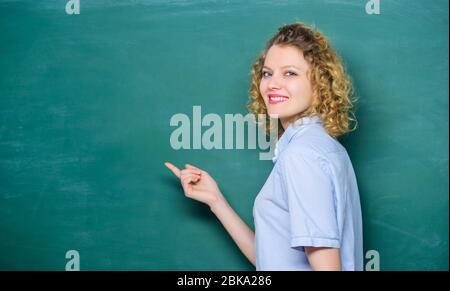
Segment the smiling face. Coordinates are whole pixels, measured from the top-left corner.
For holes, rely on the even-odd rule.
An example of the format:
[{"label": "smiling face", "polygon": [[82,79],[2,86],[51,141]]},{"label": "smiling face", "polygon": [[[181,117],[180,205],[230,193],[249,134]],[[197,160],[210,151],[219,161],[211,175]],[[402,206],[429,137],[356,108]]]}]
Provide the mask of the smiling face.
[{"label": "smiling face", "polygon": [[272,117],[278,117],[286,130],[288,125],[296,120],[301,114],[311,106],[312,100],[312,88],[309,74],[310,66],[303,56],[303,52],[293,46],[285,46],[273,45],[268,51],[265,58],[259,90],[264,100],[267,109],[267,113]]}]

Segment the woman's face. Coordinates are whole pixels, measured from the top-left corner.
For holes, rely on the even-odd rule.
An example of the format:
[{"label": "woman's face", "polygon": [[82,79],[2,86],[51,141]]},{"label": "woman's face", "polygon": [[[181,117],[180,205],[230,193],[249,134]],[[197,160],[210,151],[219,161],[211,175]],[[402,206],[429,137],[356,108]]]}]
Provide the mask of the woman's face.
[{"label": "woman's face", "polygon": [[312,100],[312,88],[308,72],[309,72],[310,66],[304,58],[302,51],[292,46],[282,46],[274,45],[267,52],[262,73],[262,77],[259,88],[264,100],[268,113],[272,117],[279,117],[284,128],[297,119],[298,115],[306,110],[311,106]]}]

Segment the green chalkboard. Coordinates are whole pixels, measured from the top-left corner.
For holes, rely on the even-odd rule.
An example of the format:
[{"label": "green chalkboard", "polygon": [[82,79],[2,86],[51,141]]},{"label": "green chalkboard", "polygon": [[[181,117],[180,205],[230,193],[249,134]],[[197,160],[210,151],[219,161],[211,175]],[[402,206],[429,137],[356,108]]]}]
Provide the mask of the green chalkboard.
[{"label": "green chalkboard", "polygon": [[79,14],[67,14],[65,1],[1,1],[0,6],[0,270],[65,270],[67,250],[79,252],[81,270],[254,270],[207,207],[184,197],[178,182],[162,163],[168,161],[180,166],[190,162],[208,171],[217,181],[232,206],[251,227],[253,202],[273,166],[270,160],[259,160],[259,149],[220,150],[172,149],[170,142],[172,116],[181,112],[192,117],[193,106],[200,105],[203,114],[246,114],[251,65],[269,37],[283,24],[299,21],[315,26],[327,36],[343,58],[359,98],[357,106],[358,130],[341,139],[353,162],[359,183],[364,221],[364,249],[379,252],[381,270],[448,270],[448,0],[380,1],[379,14],[366,12],[367,1],[205,1],[142,1],[80,1]]}]

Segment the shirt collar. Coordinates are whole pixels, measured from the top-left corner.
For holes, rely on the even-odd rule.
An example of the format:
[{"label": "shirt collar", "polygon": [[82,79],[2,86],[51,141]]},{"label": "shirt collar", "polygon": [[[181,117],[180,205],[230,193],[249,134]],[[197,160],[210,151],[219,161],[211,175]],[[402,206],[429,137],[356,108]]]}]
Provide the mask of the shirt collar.
[{"label": "shirt collar", "polygon": [[277,142],[275,146],[274,153],[273,162],[275,163],[278,157],[281,153],[287,146],[295,135],[303,129],[309,125],[314,124],[322,124],[320,117],[316,116],[306,116],[301,118],[290,124],[283,134],[281,138]]}]

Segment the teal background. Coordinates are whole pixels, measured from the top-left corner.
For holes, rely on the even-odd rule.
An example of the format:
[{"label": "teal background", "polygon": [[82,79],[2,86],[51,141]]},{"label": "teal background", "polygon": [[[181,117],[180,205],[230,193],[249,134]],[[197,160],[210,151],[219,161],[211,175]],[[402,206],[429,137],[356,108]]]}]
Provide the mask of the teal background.
[{"label": "teal background", "polygon": [[341,139],[351,158],[358,178],[364,219],[364,249],[379,251],[381,270],[448,270],[448,0],[381,1],[381,15],[368,15],[365,11],[366,1],[145,1],[81,0],[81,14],[67,16],[64,1],[1,1],[0,6],[0,270],[64,270],[67,250],[79,251],[82,270],[254,270],[207,207],[184,197],[179,184],[163,165],[164,160],[181,166],[188,162],[207,170],[217,181],[230,203],[246,222],[253,228],[252,208],[254,199],[271,170],[272,162],[258,160],[259,150],[173,150],[168,140],[174,128],[169,125],[170,117],[177,113],[192,115],[192,106],[201,105],[203,114],[245,113],[251,65],[269,37],[283,24],[299,21],[314,25],[327,36],[343,58],[359,97],[357,106],[358,130]]}]

